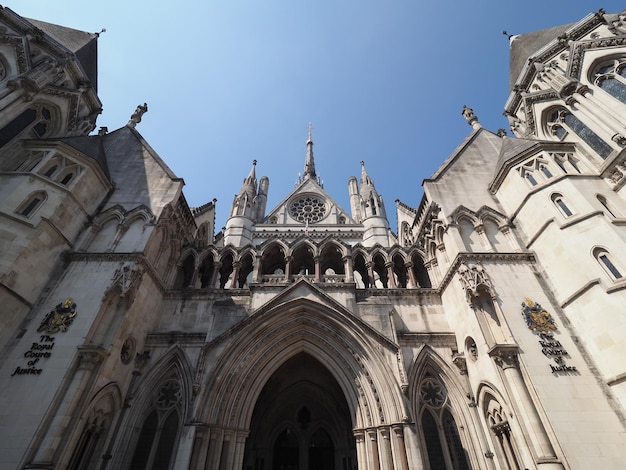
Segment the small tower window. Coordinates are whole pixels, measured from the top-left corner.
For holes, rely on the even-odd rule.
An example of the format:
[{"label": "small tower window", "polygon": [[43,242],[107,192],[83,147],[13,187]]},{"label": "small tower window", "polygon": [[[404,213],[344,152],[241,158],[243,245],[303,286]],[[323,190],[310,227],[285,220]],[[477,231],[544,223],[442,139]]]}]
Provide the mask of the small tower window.
[{"label": "small tower window", "polygon": [[46,194],[43,192],[38,192],[33,194],[25,201],[20,205],[15,212],[25,217],[29,217],[39,208],[46,198]]},{"label": "small tower window", "polygon": [[610,275],[613,280],[617,280],[622,278],[623,276],[620,270],[617,266],[612,257],[608,251],[602,248],[596,248],[593,253],[595,258],[600,264],[605,271]]},{"label": "small tower window", "polygon": [[554,203],[562,214],[566,217],[571,217],[573,214],[571,210],[567,205],[564,200],[562,195],[557,193],[558,194],[553,194],[551,198],[553,203]]},{"label": "small tower window", "polygon": [[527,181],[532,185],[530,186],[535,186],[538,184],[537,181],[531,173],[526,173],[526,176],[525,174]]},{"label": "small tower window", "polygon": [[540,168],[542,172],[546,177],[547,178],[552,178],[553,175],[547,167],[548,166],[542,165]]}]

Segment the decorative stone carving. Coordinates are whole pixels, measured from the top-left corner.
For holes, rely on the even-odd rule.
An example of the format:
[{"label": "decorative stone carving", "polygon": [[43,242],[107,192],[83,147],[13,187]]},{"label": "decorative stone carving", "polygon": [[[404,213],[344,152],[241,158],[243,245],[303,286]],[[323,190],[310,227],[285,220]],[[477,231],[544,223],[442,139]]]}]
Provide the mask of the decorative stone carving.
[{"label": "decorative stone carving", "polygon": [[135,128],[137,124],[141,122],[142,117],[148,110],[147,102],[142,105],[138,105],[135,111],[131,116],[129,121],[127,124],[128,127]]},{"label": "decorative stone carving", "polygon": [[49,334],[53,334],[59,332],[65,332],[71,324],[77,314],[76,307],[76,303],[73,302],[72,298],[67,298],[64,302],[56,305],[55,308],[48,313],[37,330],[39,332],[45,332]]},{"label": "decorative stone carving", "polygon": [[495,294],[494,293],[493,287],[488,275],[480,263],[470,267],[466,263],[462,263],[458,271],[459,277],[466,294],[466,298],[469,304],[472,305],[472,300],[479,296],[479,292],[481,288],[489,294],[493,298]]},{"label": "decorative stone carving", "polygon": [[440,408],[445,403],[447,396],[447,391],[439,381],[431,377],[426,377],[421,383],[419,389],[421,399],[428,405],[434,408]]},{"label": "decorative stone carving", "polygon": [[128,295],[132,288],[136,287],[138,285],[139,281],[143,275],[144,271],[142,267],[129,262],[121,263],[119,268],[115,272],[113,276],[111,285],[105,293],[105,297],[113,288],[120,288],[120,297],[124,297]]},{"label": "decorative stone carving", "polygon": [[474,113],[473,109],[468,107],[464,105],[461,113],[466,120],[467,120],[468,124],[474,128],[479,127],[480,127],[480,125],[478,121],[478,119]]},{"label": "decorative stone carving", "polygon": [[626,145],[626,138],[622,135],[620,133],[616,133],[616,134],[612,136],[612,141],[623,147],[624,146]]}]

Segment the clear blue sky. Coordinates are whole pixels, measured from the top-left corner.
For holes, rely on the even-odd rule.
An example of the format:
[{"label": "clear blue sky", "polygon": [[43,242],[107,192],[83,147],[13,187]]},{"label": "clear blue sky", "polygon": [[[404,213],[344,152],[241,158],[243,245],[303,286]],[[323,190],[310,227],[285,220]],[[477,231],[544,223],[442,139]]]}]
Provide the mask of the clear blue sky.
[{"label": "clear blue sky", "polygon": [[97,123],[113,130],[125,125],[137,105],[147,101],[150,110],[136,128],[186,184],[185,194],[190,205],[195,207],[217,197],[217,229],[224,225],[232,200],[254,159],[258,160],[257,176],[267,175],[270,179],[268,210],[287,196],[304,164],[308,123],[312,121],[316,167],[329,194],[349,211],[347,180],[352,175],[359,176],[362,159],[383,198],[395,232],[395,199],[416,207],[422,195],[421,180],[428,178],[471,130],[460,113],[464,103],[473,108],[483,126],[493,131],[509,127],[501,112],[508,94],[508,41],[502,30],[516,35],[578,20],[603,6],[608,12],[622,11],[626,4],[604,0],[602,4],[573,0],[568,2],[485,0],[446,2],[346,0],[321,0],[306,2],[295,0],[187,0],[168,2],[138,0],[91,2],[80,0],[21,0],[3,4],[21,15],[90,32],[108,30],[99,38],[99,94],[105,108]]}]

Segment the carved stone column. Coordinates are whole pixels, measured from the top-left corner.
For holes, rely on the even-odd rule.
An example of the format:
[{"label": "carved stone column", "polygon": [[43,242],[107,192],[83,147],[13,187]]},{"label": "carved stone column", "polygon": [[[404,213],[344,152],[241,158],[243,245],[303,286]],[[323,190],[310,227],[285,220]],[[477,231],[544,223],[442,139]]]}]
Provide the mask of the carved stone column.
[{"label": "carved stone column", "polygon": [[353,270],[352,257],[350,256],[343,256],[342,260],[344,264],[345,276],[344,280],[348,283],[354,282],[354,275]]},{"label": "carved stone column", "polygon": [[369,279],[369,287],[371,288],[375,287],[375,281],[373,267],[373,263],[371,262],[366,262],[365,264],[367,271],[367,272]]},{"label": "carved stone column", "polygon": [[[533,447],[534,453],[537,457],[536,465],[543,470],[563,470],[563,466],[559,461],[549,437],[528,390],[519,367],[517,346],[498,346],[492,349],[489,353],[501,370],[506,386],[510,393],[512,401],[511,405],[516,409],[517,420],[525,424],[528,432],[527,437]],[[529,457],[525,455],[526,460]]]},{"label": "carved stone column", "polygon": [[388,284],[388,288],[396,288],[397,284],[395,278],[394,266],[393,262],[389,262],[384,265],[387,270]]},{"label": "carved stone column", "polygon": [[408,470],[408,463],[404,440],[404,425],[400,424],[393,424],[391,428],[393,435],[393,445],[394,465],[394,469],[401,470]]},{"label": "carved stone column", "polygon": [[413,266],[414,266],[412,261],[408,261],[410,262],[405,263],[405,267],[409,284],[409,285],[406,286],[412,288],[416,288],[420,287],[413,270]]},{"label": "carved stone column", "polygon": [[315,256],[314,259],[315,280],[315,281],[320,283],[321,279],[321,262],[320,264],[321,259],[320,256]]},{"label": "carved stone column", "polygon": [[233,264],[233,271],[231,275],[232,280],[230,288],[236,288],[240,287],[238,281],[240,268],[241,266],[241,262],[239,261],[234,261]]},{"label": "carved stone column", "polygon": [[483,224],[479,224],[474,227],[475,230],[479,235],[481,242],[485,250],[489,252],[493,252],[494,250],[485,232]]},{"label": "carved stone column", "polygon": [[357,466],[359,470],[363,469],[366,470],[368,469],[367,460],[366,437],[366,433],[362,430],[355,430],[354,434],[356,446],[357,460]]},{"label": "carved stone column", "polygon": [[377,429],[373,428],[366,429],[367,436],[368,464],[369,464],[367,468],[371,470],[381,470],[378,449]]},{"label": "carved stone column", "polygon": [[285,282],[289,282],[291,278],[291,266],[292,256],[286,256],[285,259]]},{"label": "carved stone column", "polygon": [[195,433],[189,470],[204,470],[206,466],[206,461],[209,448],[209,441],[210,433],[207,428],[196,425],[195,428]]},{"label": "carved stone column", "polygon": [[214,288],[215,288],[218,281],[219,272],[221,268],[222,264],[222,262],[220,261],[216,261],[214,265],[210,280],[209,287]]}]

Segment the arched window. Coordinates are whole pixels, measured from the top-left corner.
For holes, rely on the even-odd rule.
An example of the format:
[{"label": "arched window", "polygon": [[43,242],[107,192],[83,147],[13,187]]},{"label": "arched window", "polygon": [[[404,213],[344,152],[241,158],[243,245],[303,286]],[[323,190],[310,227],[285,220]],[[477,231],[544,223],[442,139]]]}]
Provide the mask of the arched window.
[{"label": "arched window", "polygon": [[40,207],[47,197],[46,193],[42,191],[39,191],[32,194],[17,208],[16,213],[17,213],[25,217],[29,217],[33,215],[36,210]]},{"label": "arched window", "polygon": [[42,138],[48,136],[52,114],[49,108],[40,105],[36,105],[28,108],[21,113],[6,125],[0,129],[0,148],[4,147],[15,138],[30,129],[31,133],[28,137]]},{"label": "arched window", "polygon": [[611,255],[606,249],[602,248],[596,248],[593,252],[594,256],[598,262],[609,276],[614,280],[622,279],[623,277],[622,271],[618,268]]},{"label": "arched window", "polygon": [[151,410],[144,420],[135,447],[130,467],[131,470],[168,470],[174,453],[180,426],[180,419],[178,406],[182,400],[182,388],[178,380],[171,378],[163,383],[156,392],[154,403],[155,408]]},{"label": "arched window", "polygon": [[606,159],[612,153],[613,148],[577,117],[565,108],[559,108],[551,113],[547,123],[548,128],[552,134],[559,138],[559,140],[563,140],[568,133],[572,133],[581,139],[585,143],[603,159]]},{"label": "arched window", "polygon": [[552,174],[546,165],[542,165],[541,164],[540,169],[547,179],[548,178],[552,178],[553,175]]},{"label": "arched window", "polygon": [[535,186],[538,184],[536,180],[532,174],[530,173],[526,173],[526,175],[525,175],[527,180],[531,186]]},{"label": "arched window", "polygon": [[511,433],[511,429],[507,420],[507,416],[502,407],[493,397],[489,397],[486,401],[485,417],[490,428],[496,440],[496,452],[498,459],[504,461],[505,465],[504,468],[512,470],[521,470],[514,441]]},{"label": "arched window", "polygon": [[614,218],[618,218],[620,215],[618,211],[616,209],[605,197],[601,195],[597,195],[596,197],[609,214],[610,216]]},{"label": "arched window", "polygon": [[625,104],[626,104],[626,59],[622,58],[620,59],[616,59],[610,64],[606,64],[599,67],[594,74],[594,84],[618,100]]},{"label": "arched window", "polygon": [[426,372],[419,385],[419,391],[421,402],[421,426],[423,441],[428,459],[429,469],[434,470],[469,470],[469,464],[466,451],[463,447],[458,428],[449,407],[447,390],[439,380],[430,372]]},{"label": "arched window", "polygon": [[564,200],[563,196],[560,193],[556,193],[551,196],[551,199],[554,204],[559,210],[564,217],[570,217],[574,214],[573,213],[567,205]]}]

